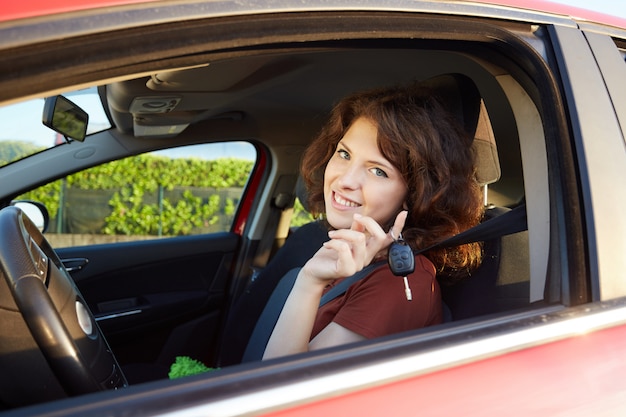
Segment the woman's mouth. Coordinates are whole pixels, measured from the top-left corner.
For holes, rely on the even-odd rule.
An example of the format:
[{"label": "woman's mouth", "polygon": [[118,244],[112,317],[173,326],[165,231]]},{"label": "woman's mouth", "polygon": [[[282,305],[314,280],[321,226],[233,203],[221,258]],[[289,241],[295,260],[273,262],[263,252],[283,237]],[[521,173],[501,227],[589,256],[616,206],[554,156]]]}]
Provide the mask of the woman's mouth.
[{"label": "woman's mouth", "polygon": [[359,207],[362,205],[351,200],[346,199],[337,194],[337,193],[333,192],[332,197],[335,204],[335,205],[348,208],[354,208]]}]

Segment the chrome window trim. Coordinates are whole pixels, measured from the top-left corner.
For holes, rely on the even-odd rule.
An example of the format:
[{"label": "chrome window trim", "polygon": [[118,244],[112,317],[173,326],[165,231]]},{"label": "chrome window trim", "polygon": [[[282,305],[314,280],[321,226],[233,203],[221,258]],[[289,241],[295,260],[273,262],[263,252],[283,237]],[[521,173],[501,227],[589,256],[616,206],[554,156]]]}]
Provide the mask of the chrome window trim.
[{"label": "chrome window trim", "polygon": [[140,309],[134,309],[136,310],[131,310],[117,313],[102,315],[97,315],[94,317],[97,323],[98,322],[124,317],[137,314],[141,314],[143,311]]},{"label": "chrome window trim", "polygon": [[618,38],[626,38],[626,29],[595,23],[593,22],[576,20],[580,29],[586,32],[591,32]]}]

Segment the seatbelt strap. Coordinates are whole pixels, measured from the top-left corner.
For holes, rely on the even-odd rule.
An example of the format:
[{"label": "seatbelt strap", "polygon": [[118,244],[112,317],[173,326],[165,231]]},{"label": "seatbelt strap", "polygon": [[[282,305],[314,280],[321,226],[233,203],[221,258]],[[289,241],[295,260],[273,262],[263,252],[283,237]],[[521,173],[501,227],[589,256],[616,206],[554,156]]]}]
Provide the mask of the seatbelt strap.
[{"label": "seatbelt strap", "polygon": [[[301,268],[293,268],[280,281],[272,294],[259,318],[246,348],[242,361],[245,362],[262,359],[264,351],[285,303]],[[450,247],[473,242],[485,241],[527,230],[526,205],[520,205],[514,209],[485,221],[463,232],[434,245],[414,252],[417,255],[439,247]],[[387,261],[381,261],[369,265],[355,274],[341,281],[324,294],[320,301],[320,307],[344,293],[353,284],[366,277],[375,269],[385,264]]]},{"label": "seatbelt strap", "polygon": [[[527,230],[526,206],[523,204],[511,210],[483,222],[463,232],[453,236],[429,247],[414,251],[415,256],[436,248],[450,247],[475,242],[486,241]],[[376,268],[386,263],[384,260],[370,265],[357,273],[341,281],[322,296],[320,303],[320,307],[328,302],[344,293],[351,285],[367,276]]]},{"label": "seatbelt strap", "polygon": [[386,261],[378,261],[380,262],[373,263],[367,266],[358,272],[351,276],[344,279],[334,286],[327,292],[323,295],[320,301],[319,307],[321,307],[330,301],[341,295],[346,292],[349,287],[353,284],[368,276],[372,272],[377,268],[381,266],[386,264]]},{"label": "seatbelt strap", "polygon": [[513,209],[489,219],[475,226],[430,247],[415,252],[416,255],[438,247],[449,247],[476,242],[486,241],[527,230],[527,225],[526,204],[521,204]]}]

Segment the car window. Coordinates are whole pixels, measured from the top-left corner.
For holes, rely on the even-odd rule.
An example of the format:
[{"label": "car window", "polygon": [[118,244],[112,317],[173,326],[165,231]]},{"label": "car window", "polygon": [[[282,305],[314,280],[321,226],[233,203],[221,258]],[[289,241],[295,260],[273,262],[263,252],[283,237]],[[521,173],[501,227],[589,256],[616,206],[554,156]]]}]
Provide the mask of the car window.
[{"label": "car window", "polygon": [[146,153],[107,163],[78,172],[30,191],[16,198],[41,202],[46,206],[50,215],[50,224],[46,235],[53,247],[58,248],[219,232],[230,230],[233,219],[256,158],[256,151],[252,144],[245,142],[227,142],[185,146]]},{"label": "car window", "polygon": [[[0,107],[0,166],[6,165],[10,163],[52,147],[65,144],[66,140],[62,136],[46,126],[42,122],[42,117],[44,106],[44,98],[38,98]],[[68,98],[86,111],[89,115],[87,130],[87,135],[108,129],[112,126],[106,115],[95,87],[79,90],[64,94]]]}]

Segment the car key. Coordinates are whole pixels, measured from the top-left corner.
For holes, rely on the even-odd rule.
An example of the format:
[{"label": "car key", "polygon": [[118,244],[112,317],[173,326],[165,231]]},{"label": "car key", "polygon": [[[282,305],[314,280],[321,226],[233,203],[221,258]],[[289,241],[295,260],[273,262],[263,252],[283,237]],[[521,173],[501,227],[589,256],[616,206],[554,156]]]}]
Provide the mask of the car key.
[{"label": "car key", "polygon": [[409,245],[402,239],[402,235],[400,234],[399,238],[392,243],[388,252],[388,263],[393,274],[397,276],[403,277],[406,297],[408,301],[412,301],[412,293],[408,283],[407,275],[413,272],[415,267],[415,261],[413,252]]}]

